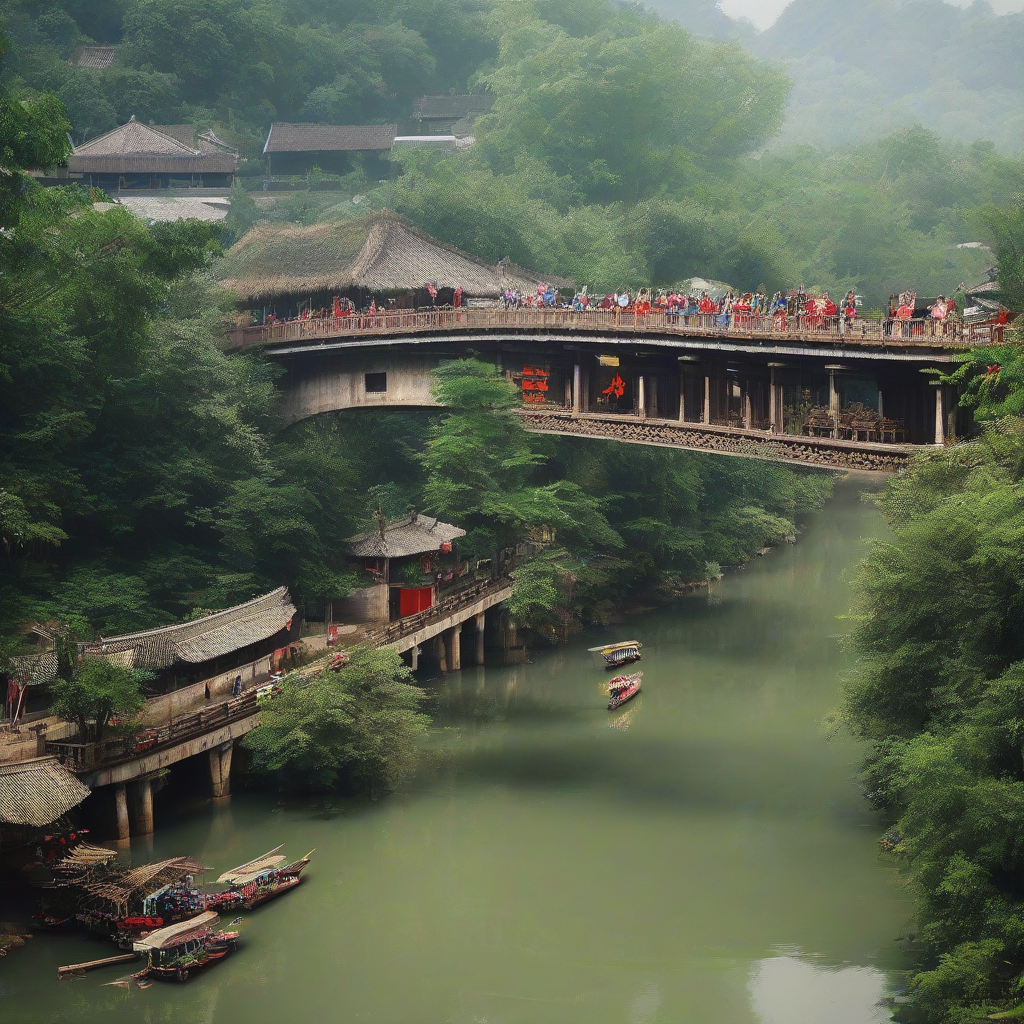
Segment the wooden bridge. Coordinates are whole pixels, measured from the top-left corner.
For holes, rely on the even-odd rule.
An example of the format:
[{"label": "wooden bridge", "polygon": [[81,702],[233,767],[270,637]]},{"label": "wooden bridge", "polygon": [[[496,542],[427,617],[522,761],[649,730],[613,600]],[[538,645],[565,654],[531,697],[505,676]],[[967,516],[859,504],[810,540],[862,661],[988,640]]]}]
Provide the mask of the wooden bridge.
[{"label": "wooden bridge", "polygon": [[972,348],[1003,345],[1002,324],[899,320],[733,315],[724,324],[715,315],[493,308],[407,311],[302,320],[236,329],[225,340],[229,352],[260,348],[283,366],[283,414],[291,421],[341,409],[434,406],[431,371],[443,361],[472,353],[494,362],[521,391],[526,429],[796,463],[828,469],[895,470],[920,446],[940,444],[971,431],[969,412],[958,407],[958,395],[937,380],[958,355]]}]

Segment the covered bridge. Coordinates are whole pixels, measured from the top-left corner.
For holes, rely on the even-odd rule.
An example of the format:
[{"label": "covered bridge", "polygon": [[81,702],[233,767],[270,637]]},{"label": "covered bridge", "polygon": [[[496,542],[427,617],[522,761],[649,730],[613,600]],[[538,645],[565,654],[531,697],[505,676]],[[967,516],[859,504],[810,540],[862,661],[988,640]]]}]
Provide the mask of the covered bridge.
[{"label": "covered bridge", "polygon": [[[456,288],[461,288],[467,303],[495,301],[507,288],[533,293],[542,282],[571,289],[572,281],[538,274],[511,264],[500,267],[433,238],[393,212],[383,211],[361,220],[304,227],[269,225],[254,227],[230,250],[216,268],[222,284],[233,292],[241,305],[275,311],[278,317],[293,316],[300,308],[329,309],[334,295],[346,295],[359,306],[368,305],[371,296],[390,299],[399,309],[452,303]],[[437,292],[436,299],[429,294],[431,286]]]}]

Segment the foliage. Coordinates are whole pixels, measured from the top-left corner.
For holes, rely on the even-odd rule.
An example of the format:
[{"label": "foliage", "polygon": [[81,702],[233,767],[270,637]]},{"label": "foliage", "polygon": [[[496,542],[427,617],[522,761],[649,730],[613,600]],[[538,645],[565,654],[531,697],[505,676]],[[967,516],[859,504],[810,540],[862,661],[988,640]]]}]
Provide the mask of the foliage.
[{"label": "foliage", "polygon": [[317,791],[338,790],[375,797],[400,787],[412,775],[417,759],[417,744],[426,727],[427,718],[420,710],[425,694],[410,683],[411,673],[391,648],[377,649],[367,644],[351,648],[352,663],[338,672],[327,668],[306,679],[294,673],[282,682],[283,692],[262,710],[260,726],[246,738],[245,744],[252,754],[252,769],[256,774],[275,779],[287,788]]},{"label": "foliage", "polygon": [[78,724],[80,737],[100,742],[112,717],[130,719],[141,711],[145,703],[142,687],[143,676],[115,664],[101,656],[85,656],[75,669],[70,679],[57,679],[51,687],[51,713]]},{"label": "foliage", "polygon": [[986,212],[986,219],[991,233],[995,240],[1000,297],[1005,305],[1017,313],[1024,311],[1024,192],[1014,197],[1014,203],[1007,208],[990,207]]},{"label": "foliage", "polygon": [[1021,757],[1021,723],[1024,706],[1024,638],[1019,625],[1024,606],[1024,436],[1017,421],[944,452],[918,456],[907,474],[893,480],[881,503],[893,537],[875,544],[856,577],[861,606],[852,632],[859,666],[847,689],[843,714],[856,732],[872,743],[865,776],[871,797],[898,816],[896,850],[912,870],[924,938],[935,960],[913,979],[916,1000],[905,1012],[908,1022],[959,1022],[1021,1000],[1024,977],[1024,905],[1017,880],[1024,865],[1019,837],[1024,826],[1024,762]]}]

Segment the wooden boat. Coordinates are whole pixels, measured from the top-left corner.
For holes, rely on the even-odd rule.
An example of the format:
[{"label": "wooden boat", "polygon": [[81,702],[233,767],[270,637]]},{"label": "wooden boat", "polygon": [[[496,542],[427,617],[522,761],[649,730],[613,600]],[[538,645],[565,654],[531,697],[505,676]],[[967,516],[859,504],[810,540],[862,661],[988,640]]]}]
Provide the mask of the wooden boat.
[{"label": "wooden boat", "polygon": [[207,911],[191,919],[167,926],[136,940],[132,951],[147,958],[145,967],[135,975],[136,979],[151,977],[184,982],[195,972],[216,964],[237,948],[238,933],[215,930],[220,921],[218,913]]},{"label": "wooden boat", "polygon": [[590,653],[597,653],[602,657],[607,667],[613,668],[641,660],[641,652],[642,644],[634,640],[631,640],[589,649]]},{"label": "wooden boat", "polygon": [[313,851],[296,861],[284,865],[286,858],[278,853],[280,846],[262,856],[224,873],[217,880],[229,887],[220,893],[208,894],[206,906],[223,910],[245,909],[251,910],[299,885],[303,869],[309,864]]},{"label": "wooden boat", "polygon": [[631,675],[617,677],[609,683],[609,697],[608,710],[614,711],[633,698],[641,690],[642,673],[636,673]]}]

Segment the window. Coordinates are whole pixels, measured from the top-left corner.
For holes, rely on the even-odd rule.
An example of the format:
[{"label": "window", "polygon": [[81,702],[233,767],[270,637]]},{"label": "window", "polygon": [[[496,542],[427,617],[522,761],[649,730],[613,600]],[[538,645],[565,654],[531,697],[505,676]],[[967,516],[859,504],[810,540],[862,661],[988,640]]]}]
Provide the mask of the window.
[{"label": "window", "polygon": [[368,373],[364,375],[366,393],[385,393],[387,390],[387,376],[386,372],[381,372],[377,373]]}]

